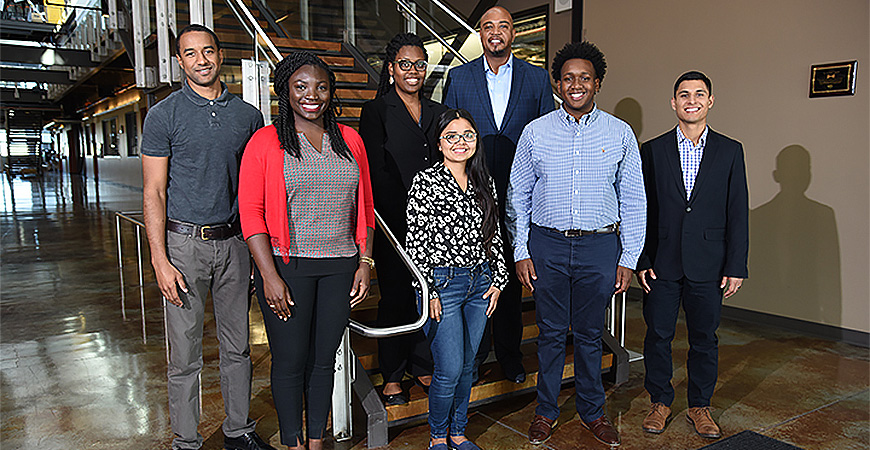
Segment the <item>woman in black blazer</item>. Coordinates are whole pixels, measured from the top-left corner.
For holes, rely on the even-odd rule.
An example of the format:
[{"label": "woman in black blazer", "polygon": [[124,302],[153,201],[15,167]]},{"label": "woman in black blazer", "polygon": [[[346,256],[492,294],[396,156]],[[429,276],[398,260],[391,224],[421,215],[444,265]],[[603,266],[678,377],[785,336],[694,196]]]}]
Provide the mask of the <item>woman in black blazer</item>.
[{"label": "woman in black blazer", "polygon": [[[406,226],[405,211],[408,193],[413,175],[438,161],[436,119],[448,108],[423,96],[423,84],[426,76],[427,56],[422,40],[413,33],[404,33],[395,36],[387,45],[377,97],[363,105],[360,120],[360,132],[367,151],[374,197],[375,208],[401,243],[405,242]],[[384,381],[383,395],[387,404],[403,404],[409,400],[400,382],[408,371],[426,391],[431,380],[432,364],[428,343],[421,331],[412,334],[378,340],[379,365]],[[411,275],[379,228],[374,243],[374,258],[378,262],[377,279],[381,297],[378,309],[378,326],[392,326],[413,322],[418,316]]]}]

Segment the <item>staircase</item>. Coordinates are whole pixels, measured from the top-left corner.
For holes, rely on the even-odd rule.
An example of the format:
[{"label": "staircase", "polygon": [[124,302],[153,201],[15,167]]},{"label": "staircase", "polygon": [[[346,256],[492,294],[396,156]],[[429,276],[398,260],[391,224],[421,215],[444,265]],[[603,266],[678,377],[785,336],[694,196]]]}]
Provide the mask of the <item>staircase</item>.
[{"label": "staircase", "polygon": [[[360,26],[353,34],[359,46],[329,40],[346,38],[348,33],[342,29],[338,12],[343,10],[341,0],[318,1],[309,9],[311,24],[309,34],[316,40],[306,40],[282,37],[268,23],[281,22],[290,36],[300,36],[298,2],[270,2],[269,7],[277,17],[269,17],[248,3],[248,9],[280,53],[286,55],[293,51],[304,50],[317,54],[336,71],[337,95],[343,106],[339,121],[357,128],[362,104],[376,96],[377,72],[369,63],[379,60],[379,55],[388,39],[397,31],[389,15],[401,16],[394,10],[380,11],[368,4],[358,8],[360,14],[355,19]],[[354,374],[353,389],[366,412],[368,423],[368,447],[386,446],[389,426],[424,420],[428,412],[428,398],[421,388],[406,380],[406,389],[410,394],[410,402],[404,405],[384,405],[379,396],[383,381],[378,367],[377,340],[351,333],[350,348],[357,359],[346,360],[343,370]],[[535,323],[534,303],[529,292],[524,292],[523,307],[523,364],[527,371],[526,382],[518,384],[505,380],[497,363],[491,357],[480,369],[480,379],[471,390],[471,406],[480,405],[534,390],[538,372],[535,341],[539,332]],[[214,3],[214,29],[223,44],[225,60],[221,78],[233,94],[242,95],[242,60],[254,58],[253,39],[230,8],[224,4]],[[609,334],[605,333],[602,369],[616,383],[627,380],[628,354]],[[371,296],[352,311],[351,318],[358,323],[375,323],[379,293],[375,279]],[[339,412],[333,407],[333,428],[338,440],[349,436],[349,427],[338,426],[340,415],[349,420],[349,412]],[[572,381],[574,373],[573,351],[569,340],[563,374],[563,381]],[[189,15],[180,2],[176,15],[179,27],[189,22]],[[270,85],[270,114],[278,115],[277,100]],[[151,38],[149,50],[153,52],[156,45]],[[380,0],[356,0],[372,3]],[[337,374],[337,380],[344,376]]]},{"label": "staircase", "polygon": [[[252,8],[252,13],[282,55],[302,50],[311,52],[317,55],[333,69],[336,75],[336,95],[342,106],[339,122],[357,128],[363,103],[375,98],[377,82],[370,77],[364,66],[365,62],[354,58],[353,54],[344,43],[319,40],[307,40],[279,37],[275,31],[270,29],[268,23],[259,11]],[[231,11],[227,8],[215,9],[214,30],[221,40],[225,58],[222,74],[222,78],[231,93],[242,96],[242,75],[241,60],[252,58],[252,40]],[[271,106],[271,114],[274,118],[278,113],[277,98],[270,84]],[[187,11],[182,9],[178,13],[179,23],[187,23]]]},{"label": "staircase", "polygon": [[8,177],[18,174],[41,174],[43,159],[41,144],[42,124],[42,115],[38,111],[14,110],[4,110],[6,126],[8,155],[5,161],[5,170]]},{"label": "staircase", "polygon": [[[526,381],[520,385],[505,379],[499,365],[492,355],[480,368],[480,380],[472,387],[470,406],[477,406],[493,402],[508,397],[533,391],[537,383],[538,365],[535,342],[538,334],[538,330],[535,322],[534,302],[529,292],[524,289],[522,321],[523,325],[522,343],[523,363],[527,373]],[[411,400],[405,405],[385,405],[386,413],[389,426],[425,420],[428,412],[428,399],[422,388],[414,384],[413,380],[407,379],[402,384]],[[628,374],[628,354],[613,339],[609,334],[605,333],[602,361],[602,370],[608,380],[618,383],[625,382]],[[377,347],[377,340],[351,334],[351,344],[354,352],[372,384],[379,393],[382,388],[383,380],[378,368]],[[364,323],[374,323],[376,315],[379,293],[375,279],[370,297],[351,312],[351,319]],[[574,371],[573,348],[569,335],[563,372],[563,383],[573,382]],[[372,447],[371,438],[368,447]]]}]

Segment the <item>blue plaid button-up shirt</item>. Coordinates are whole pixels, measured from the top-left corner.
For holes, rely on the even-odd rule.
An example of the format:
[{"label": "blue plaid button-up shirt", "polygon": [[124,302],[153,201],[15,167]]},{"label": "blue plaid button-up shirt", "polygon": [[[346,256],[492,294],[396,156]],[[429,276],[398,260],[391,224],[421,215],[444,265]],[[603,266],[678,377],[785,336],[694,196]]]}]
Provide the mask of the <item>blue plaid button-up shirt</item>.
[{"label": "blue plaid button-up shirt", "polygon": [[688,138],[682,132],[678,125],[677,130],[677,140],[683,178],[687,201],[690,198],[703,155],[704,150],[709,127],[705,127],[697,146]]},{"label": "blue plaid button-up shirt", "polygon": [[631,269],[635,267],[644,243],[646,224],[646,199],[637,141],[629,125],[613,116],[595,107],[578,121],[561,108],[529,123],[520,137],[512,167],[507,197],[507,226],[513,239],[515,260],[530,258],[527,245],[530,224],[561,230],[592,230],[620,222],[622,251],[618,265]]}]

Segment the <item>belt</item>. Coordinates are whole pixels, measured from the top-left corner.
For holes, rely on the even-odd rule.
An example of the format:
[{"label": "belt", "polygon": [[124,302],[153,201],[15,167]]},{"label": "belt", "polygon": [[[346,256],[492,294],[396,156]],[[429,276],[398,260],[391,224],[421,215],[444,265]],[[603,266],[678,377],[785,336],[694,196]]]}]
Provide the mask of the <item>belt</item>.
[{"label": "belt", "polygon": [[619,223],[615,223],[593,230],[583,230],[579,229],[563,230],[547,227],[540,227],[542,229],[560,234],[568,238],[580,237],[584,236],[600,234],[608,234],[616,232],[619,233]]},{"label": "belt", "polygon": [[241,231],[238,221],[232,224],[204,225],[199,225],[181,222],[171,219],[167,219],[165,228],[169,231],[189,236],[194,238],[198,238],[204,241],[211,240],[223,240],[238,235]]}]

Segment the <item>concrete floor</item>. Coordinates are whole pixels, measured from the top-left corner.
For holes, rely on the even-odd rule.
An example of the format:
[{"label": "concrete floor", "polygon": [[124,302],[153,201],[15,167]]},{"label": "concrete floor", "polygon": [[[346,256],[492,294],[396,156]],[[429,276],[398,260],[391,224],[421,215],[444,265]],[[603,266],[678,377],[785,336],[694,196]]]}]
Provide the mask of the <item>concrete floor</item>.
[{"label": "concrete floor", "polygon": [[[120,185],[49,173],[41,179],[2,180],[0,300],[0,411],[2,418],[0,445],[3,449],[125,449],[168,448],[171,439],[166,401],[165,356],[160,298],[145,258],[144,323],[140,315],[135,237],[130,226],[124,225],[126,321],[122,314],[115,234],[114,211],[141,210],[141,191]],[[726,320],[720,330],[720,380],[712,403],[725,437],[747,429],[808,449],[869,449],[870,445],[870,354],[864,348]],[[605,449],[581,426],[573,409],[572,389],[564,389],[561,397],[562,413],[554,437],[539,447],[530,446],[525,435],[535,404],[532,393],[472,410],[468,435],[484,449]],[[711,442],[695,435],[684,418],[686,335],[678,330],[675,348],[676,417],[661,436],[645,435],[639,428],[649,402],[642,385],[643,364],[633,362],[629,382],[608,389],[608,413],[622,434],[623,449],[697,449]],[[250,416],[259,421],[258,433],[278,447],[277,420],[269,387],[269,353],[257,304],[251,306],[252,354],[254,365],[253,395]],[[207,316],[201,433],[206,437],[205,449],[221,449],[223,408],[219,389],[217,351],[213,317]],[[428,430],[424,423],[391,429],[389,449],[426,449]],[[629,302],[627,347],[640,350],[644,329],[638,302]],[[352,441],[337,443],[327,440],[327,449],[365,449],[364,423],[359,421]]]}]

